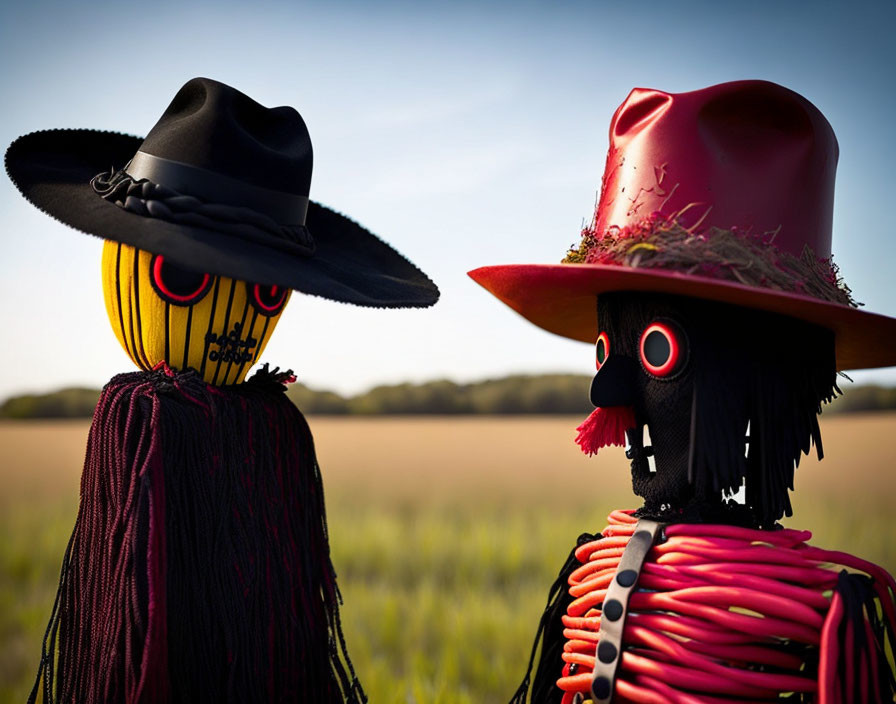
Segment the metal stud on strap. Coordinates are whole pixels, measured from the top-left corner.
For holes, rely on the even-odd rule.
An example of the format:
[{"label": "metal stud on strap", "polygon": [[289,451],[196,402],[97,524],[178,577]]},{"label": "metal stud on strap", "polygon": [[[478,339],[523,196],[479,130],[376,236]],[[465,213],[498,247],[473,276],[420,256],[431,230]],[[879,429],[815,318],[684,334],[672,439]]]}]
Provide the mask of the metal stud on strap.
[{"label": "metal stud on strap", "polygon": [[636,525],[635,530],[622,555],[614,577],[607,591],[602,607],[598,645],[591,687],[591,694],[595,704],[610,702],[614,693],[615,678],[622,651],[622,638],[630,595],[636,586],[643,563],[655,540],[660,528],[664,525],[655,521],[640,519]]}]

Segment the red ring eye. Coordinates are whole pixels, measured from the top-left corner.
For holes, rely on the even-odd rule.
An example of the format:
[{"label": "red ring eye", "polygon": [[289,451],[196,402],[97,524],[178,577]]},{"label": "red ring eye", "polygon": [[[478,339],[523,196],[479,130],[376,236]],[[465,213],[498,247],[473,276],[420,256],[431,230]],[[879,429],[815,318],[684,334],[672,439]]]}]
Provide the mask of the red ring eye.
[{"label": "red ring eye", "polygon": [[166,261],[162,255],[154,255],[150,263],[150,280],[155,291],[162,299],[171,304],[181,306],[192,306],[203,298],[211,286],[212,278],[208,273],[193,272]]},{"label": "red ring eye", "polygon": [[658,321],[649,325],[641,334],[639,346],[641,362],[646,371],[657,377],[666,378],[672,376],[683,368],[687,358],[687,339],[683,331],[676,325],[670,321]]},{"label": "red ring eye", "polygon": [[606,332],[601,332],[598,337],[596,344],[596,368],[599,370],[606,360],[610,353],[610,345],[608,336]]},{"label": "red ring eye", "polygon": [[285,304],[289,289],[275,285],[269,286],[254,284],[252,287],[252,302],[258,311],[263,315],[272,316],[278,314],[282,309]]}]

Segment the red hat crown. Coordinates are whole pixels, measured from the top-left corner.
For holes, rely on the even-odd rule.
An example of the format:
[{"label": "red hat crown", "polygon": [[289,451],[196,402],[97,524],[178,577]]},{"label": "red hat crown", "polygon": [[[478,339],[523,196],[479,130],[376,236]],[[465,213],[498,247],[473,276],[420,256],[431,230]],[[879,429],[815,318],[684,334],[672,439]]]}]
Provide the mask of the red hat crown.
[{"label": "red hat crown", "polygon": [[687,229],[732,228],[757,234],[774,233],[774,246],[799,257],[807,245],[818,258],[830,256],[834,184],[839,149],[832,128],[818,109],[799,94],[771,82],[753,80],[732,82],[678,94],[635,88],[614,114],[610,129],[610,147],[592,231],[599,233],[632,227],[653,215],[675,220]]}]

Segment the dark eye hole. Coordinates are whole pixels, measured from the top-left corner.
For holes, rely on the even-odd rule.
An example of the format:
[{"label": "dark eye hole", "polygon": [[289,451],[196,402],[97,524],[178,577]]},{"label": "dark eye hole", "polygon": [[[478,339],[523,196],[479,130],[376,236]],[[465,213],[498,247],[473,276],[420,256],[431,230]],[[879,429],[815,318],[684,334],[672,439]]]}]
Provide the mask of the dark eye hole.
[{"label": "dark eye hole", "polygon": [[610,352],[610,345],[608,336],[606,332],[601,332],[598,337],[596,344],[596,368],[599,370],[606,360]]},{"label": "dark eye hole", "polygon": [[671,321],[656,321],[646,327],[641,335],[639,346],[641,363],[646,371],[656,377],[667,378],[677,374],[687,363],[688,349],[687,337],[679,326]]},{"label": "dark eye hole", "polygon": [[251,299],[253,304],[260,313],[264,315],[271,316],[278,314],[282,309],[285,303],[288,293],[288,289],[283,287],[254,284],[251,288]]},{"label": "dark eye hole", "polygon": [[154,255],[150,263],[150,277],[153,288],[162,299],[174,305],[183,306],[193,305],[201,300],[209,290],[213,279],[209,274],[190,271],[167,261],[162,255]]}]

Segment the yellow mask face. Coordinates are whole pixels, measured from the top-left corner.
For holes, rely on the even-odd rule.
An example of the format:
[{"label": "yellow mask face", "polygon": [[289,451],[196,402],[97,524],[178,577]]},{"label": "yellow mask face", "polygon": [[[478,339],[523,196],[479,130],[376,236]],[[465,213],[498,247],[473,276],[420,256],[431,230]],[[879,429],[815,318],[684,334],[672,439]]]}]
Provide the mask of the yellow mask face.
[{"label": "yellow mask face", "polygon": [[103,289],[108,316],[115,334],[129,356],[141,369],[150,370],[162,361],[175,370],[195,369],[209,385],[226,385],[241,382],[263,351],[291,294],[291,290],[269,286],[260,286],[226,277],[192,273],[166,262],[162,256],[106,240],[102,257]]}]

